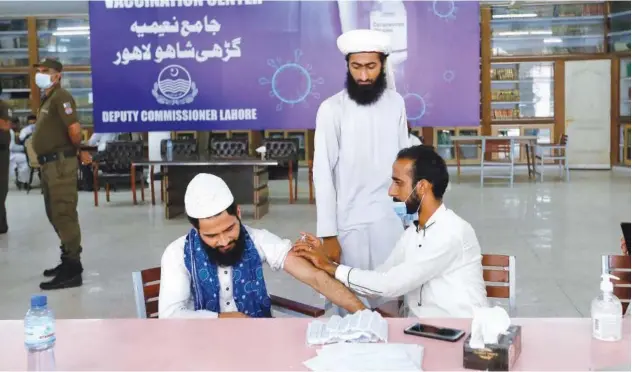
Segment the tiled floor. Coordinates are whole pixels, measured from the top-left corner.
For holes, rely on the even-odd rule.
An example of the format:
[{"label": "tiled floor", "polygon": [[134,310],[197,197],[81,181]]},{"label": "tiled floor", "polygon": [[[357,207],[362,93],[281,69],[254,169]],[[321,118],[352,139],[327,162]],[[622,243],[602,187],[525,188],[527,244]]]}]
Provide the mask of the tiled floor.
[{"label": "tiled floor", "polygon": [[[484,253],[515,254],[517,262],[517,315],[527,317],[545,316],[560,317],[589,316],[590,301],[598,292],[601,254],[618,253],[621,233],[618,222],[630,219],[630,173],[627,168],[613,171],[596,171],[572,172],[570,184],[553,180],[542,183],[527,182],[523,177],[511,189],[500,181],[480,188],[476,174],[466,174],[458,184],[455,180],[446,196],[446,204],[471,223],[476,230]],[[79,211],[83,235],[85,275],[83,287],[49,293],[50,303],[59,318],[106,318],[135,316],[131,277],[132,271],[159,265],[161,254],[168,243],[185,233],[189,227],[184,218],[165,222],[161,205],[132,205],[129,191],[115,192],[112,201],[97,208],[92,205],[92,193],[81,193]],[[29,295],[38,291],[42,270],[57,263],[59,251],[56,237],[45,216],[42,197],[37,189],[28,194],[12,189],[7,199],[10,227],[10,233],[0,238],[0,319],[22,318],[28,307]],[[295,205],[287,205],[287,182],[273,181],[272,192],[274,203],[265,219],[255,222],[246,219],[252,226],[264,227],[279,235],[295,239],[302,230],[315,231],[315,207],[306,203],[307,188],[305,180],[299,187],[301,202]],[[271,293],[314,304],[322,304],[322,299],[310,289],[283,273],[266,272],[268,287]],[[305,173],[301,172],[302,181],[307,179]]]}]

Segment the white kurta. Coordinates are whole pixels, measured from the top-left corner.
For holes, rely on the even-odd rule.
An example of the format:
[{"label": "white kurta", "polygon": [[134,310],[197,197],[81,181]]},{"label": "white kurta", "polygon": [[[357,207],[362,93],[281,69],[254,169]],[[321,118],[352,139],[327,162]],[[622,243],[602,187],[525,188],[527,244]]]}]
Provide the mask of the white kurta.
[{"label": "white kurta", "polygon": [[486,291],[483,275],[481,249],[472,226],[442,204],[426,224],[426,228],[409,227],[398,242],[394,250],[383,265],[372,271],[361,270],[340,264],[335,273],[337,279],[361,295],[393,297],[405,295],[405,302],[410,316],[421,317],[473,317],[474,307],[488,307]]},{"label": "white kurta", "polygon": [[[161,261],[161,276],[159,300],[159,318],[218,318],[218,313],[205,310],[195,311],[191,289],[191,277],[184,263],[184,248],[186,236],[182,236],[173,242],[166,248]],[[259,254],[262,263],[267,263],[274,272],[283,268],[285,260],[292,246],[292,241],[283,239],[265,230],[255,229],[245,226]],[[238,311],[233,295],[232,267],[223,267],[219,266],[217,271],[220,288],[219,297],[220,313]]]},{"label": "white kurta", "polygon": [[15,138],[15,133],[11,128],[10,133],[10,168],[9,166],[10,172],[9,177],[12,178],[16,169],[17,169],[17,182],[28,183],[29,178],[30,174],[30,168],[28,164],[25,152],[25,149],[23,145],[17,145]]},{"label": "white kurta", "polygon": [[97,151],[100,152],[105,151],[108,142],[116,141],[120,133],[93,133],[91,137],[89,138],[88,143],[89,146],[97,146]]},{"label": "white kurta", "polygon": [[404,100],[396,91],[387,89],[374,105],[362,106],[353,101],[344,90],[324,101],[318,110],[316,122],[314,166],[314,180],[317,210],[317,233],[318,237],[338,236],[342,249],[341,262],[361,269],[371,269],[385,261],[403,231],[402,222],[394,212],[392,198],[388,196],[392,173],[392,166],[399,150],[409,146]]}]

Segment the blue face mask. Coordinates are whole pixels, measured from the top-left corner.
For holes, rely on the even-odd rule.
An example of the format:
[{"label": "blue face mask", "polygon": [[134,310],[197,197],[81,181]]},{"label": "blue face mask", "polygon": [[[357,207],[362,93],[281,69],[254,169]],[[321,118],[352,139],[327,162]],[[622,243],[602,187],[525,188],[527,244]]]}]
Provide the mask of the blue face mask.
[{"label": "blue face mask", "polygon": [[400,219],[401,219],[405,226],[408,226],[416,220],[418,219],[418,215],[416,213],[410,214],[407,213],[407,208],[405,202],[394,202],[393,206],[396,213]]},{"label": "blue face mask", "polygon": [[[418,210],[413,213],[408,213],[407,209],[406,202],[410,197],[415,190],[415,187],[411,192],[405,200],[406,201],[395,202],[393,207],[395,212],[402,221],[406,227],[418,220]],[[423,195],[421,200],[423,201]],[[420,204],[421,207],[421,201]]]}]

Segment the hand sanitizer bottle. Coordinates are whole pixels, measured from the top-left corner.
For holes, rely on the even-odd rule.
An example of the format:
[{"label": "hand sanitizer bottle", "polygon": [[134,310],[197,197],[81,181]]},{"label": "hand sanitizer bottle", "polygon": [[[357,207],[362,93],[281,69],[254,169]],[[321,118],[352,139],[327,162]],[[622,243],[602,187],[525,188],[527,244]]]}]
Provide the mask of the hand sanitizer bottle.
[{"label": "hand sanitizer bottle", "polygon": [[591,306],[592,328],[593,338],[603,341],[617,341],[622,339],[622,306],[621,302],[613,293],[614,286],[610,279],[620,279],[610,274],[602,274],[602,280],[600,286],[601,294],[593,300]]}]

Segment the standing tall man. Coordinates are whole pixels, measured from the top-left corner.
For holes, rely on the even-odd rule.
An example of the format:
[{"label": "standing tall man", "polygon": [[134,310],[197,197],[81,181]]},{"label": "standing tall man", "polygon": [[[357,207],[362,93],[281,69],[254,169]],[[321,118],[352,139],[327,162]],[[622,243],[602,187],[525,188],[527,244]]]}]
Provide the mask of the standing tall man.
[{"label": "standing tall man", "polygon": [[33,149],[38,155],[38,161],[41,165],[42,185],[47,216],[61,241],[61,264],[52,269],[44,270],[44,276],[54,277],[51,281],[40,283],[40,289],[47,290],[68,288],[81,286],[83,268],[80,260],[81,246],[81,235],[77,211],[78,192],[77,187],[78,153],[83,164],[91,163],[90,154],[78,151],[82,140],[80,123],[78,121],[75,101],[69,92],[60,86],[61,79],[62,63],[52,59],[44,59],[41,63],[34,66],[37,70],[35,77],[36,84],[42,90],[43,96],[40,106],[35,129],[32,136]]},{"label": "standing tall man", "polygon": [[364,269],[372,269],[385,261],[403,231],[402,221],[395,215],[392,199],[387,195],[391,181],[391,167],[400,149],[408,147],[409,143],[404,101],[401,95],[395,91],[393,78],[387,60],[390,49],[390,40],[388,34],[371,30],[352,30],[338,37],[337,44],[347,61],[346,88],[323,102],[318,110],[316,121],[314,165],[314,179],[317,209],[317,235],[323,238],[323,248],[330,257],[345,264]]},{"label": "standing tall man", "polygon": [[[8,232],[8,227],[6,215],[6,208],[5,204],[8,191],[9,179],[10,147],[11,138],[10,133],[10,121],[11,113],[8,105],[4,101],[0,99],[0,234],[4,234]],[[0,80],[0,96],[2,93],[2,86]]]}]

